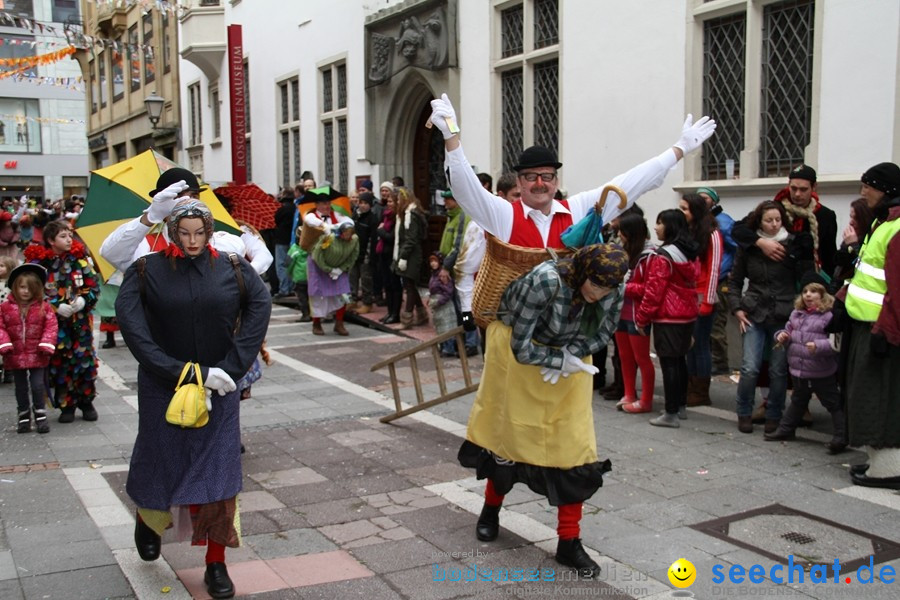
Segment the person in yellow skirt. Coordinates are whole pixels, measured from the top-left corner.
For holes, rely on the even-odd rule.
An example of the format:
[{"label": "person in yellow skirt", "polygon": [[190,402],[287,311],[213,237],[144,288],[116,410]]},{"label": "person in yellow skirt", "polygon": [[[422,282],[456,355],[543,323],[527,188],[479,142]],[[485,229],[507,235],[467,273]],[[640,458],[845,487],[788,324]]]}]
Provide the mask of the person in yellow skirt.
[{"label": "person in yellow skirt", "polygon": [[576,568],[583,577],[597,577],[601,569],[586,553],[579,537],[583,503],[602,486],[602,476],[612,468],[609,460],[598,460],[591,401],[593,375],[598,369],[591,364],[591,355],[609,342],[617,325],[624,295],[622,282],[629,265],[625,249],[613,244],[597,244],[578,249],[572,257],[546,261],[510,284],[502,297],[497,319],[488,328],[485,365],[476,399],[470,414],[466,438],[457,456],[462,466],[475,468],[478,479],[488,479],[483,509],[476,525],[477,539],[490,542],[499,535],[499,512],[505,494],[517,483],[524,483],[534,492],[546,496],[550,505],[558,507],[558,542],[556,560],[561,564]]}]

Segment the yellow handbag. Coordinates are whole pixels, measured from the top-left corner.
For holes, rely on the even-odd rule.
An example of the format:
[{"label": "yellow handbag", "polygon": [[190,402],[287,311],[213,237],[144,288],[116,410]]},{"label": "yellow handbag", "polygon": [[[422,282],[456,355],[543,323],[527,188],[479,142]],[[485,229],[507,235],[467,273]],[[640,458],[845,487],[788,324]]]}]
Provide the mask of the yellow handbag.
[{"label": "yellow handbag", "polygon": [[[203,386],[201,370],[198,363],[186,363],[176,386],[175,392],[168,406],[166,413],[166,422],[185,428],[199,428],[204,426],[208,423],[209,417],[206,401],[206,392]],[[182,384],[189,371],[193,367],[197,383]]]}]

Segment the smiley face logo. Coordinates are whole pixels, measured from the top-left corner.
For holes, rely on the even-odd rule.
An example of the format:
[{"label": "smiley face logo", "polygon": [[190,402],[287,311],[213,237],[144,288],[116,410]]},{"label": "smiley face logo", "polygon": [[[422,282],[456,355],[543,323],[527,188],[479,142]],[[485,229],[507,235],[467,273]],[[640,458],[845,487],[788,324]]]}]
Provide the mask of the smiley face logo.
[{"label": "smiley face logo", "polygon": [[686,588],[692,585],[695,580],[697,572],[693,564],[684,558],[680,558],[671,565],[667,572],[670,581],[672,585],[678,588]]}]

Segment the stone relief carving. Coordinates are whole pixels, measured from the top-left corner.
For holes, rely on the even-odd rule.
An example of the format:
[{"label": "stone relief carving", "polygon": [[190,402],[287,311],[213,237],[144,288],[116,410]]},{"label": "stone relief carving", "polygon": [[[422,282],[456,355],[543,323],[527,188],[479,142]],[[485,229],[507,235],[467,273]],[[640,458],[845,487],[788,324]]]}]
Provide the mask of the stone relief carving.
[{"label": "stone relief carving", "polygon": [[433,71],[445,68],[449,62],[449,33],[443,8],[438,8],[426,16],[410,15],[402,17],[396,26],[396,35],[391,35],[386,32],[369,31],[369,61],[368,78],[370,84],[377,85],[387,81],[398,72],[410,66]]}]

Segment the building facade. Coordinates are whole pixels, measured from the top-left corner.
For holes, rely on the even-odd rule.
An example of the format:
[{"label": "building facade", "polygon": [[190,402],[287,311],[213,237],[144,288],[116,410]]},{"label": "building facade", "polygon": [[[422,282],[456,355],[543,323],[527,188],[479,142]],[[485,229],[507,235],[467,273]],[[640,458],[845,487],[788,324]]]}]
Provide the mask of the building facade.
[{"label": "building facade", "polygon": [[85,83],[79,80],[81,72],[77,64],[70,59],[67,31],[81,24],[76,0],[17,0],[4,2],[0,8],[0,144],[0,198],[27,196],[40,200],[46,198],[51,200],[84,194],[87,186],[87,148],[85,136],[84,95]]},{"label": "building facade", "polygon": [[[554,148],[561,158],[561,186],[572,193],[595,186],[671,146],[678,137],[685,114],[710,114],[720,122],[717,133],[704,150],[681,162],[662,187],[641,201],[651,221],[659,209],[672,207],[680,192],[708,184],[717,188],[727,211],[738,218],[785,185],[788,169],[804,161],[818,170],[820,197],[847,223],[849,202],[856,196],[860,174],[873,163],[900,158],[900,95],[897,91],[899,4],[893,0],[647,0],[643,2],[572,0],[411,0],[368,3],[356,0],[286,3],[271,0],[195,0],[181,17],[181,112],[185,117],[183,160],[211,182],[230,182],[235,151],[246,159],[248,178],[270,192],[295,184],[305,170],[345,191],[363,177],[378,182],[399,174],[428,205],[443,186],[442,143],[436,131],[425,127],[431,98],[447,93],[457,109],[465,151],[471,163],[496,178],[511,165],[522,148],[536,142]],[[243,39],[235,55],[228,43],[228,27],[239,25]],[[240,108],[246,127],[234,134],[230,125],[235,106]],[[244,77],[239,94],[231,94],[236,62]]]},{"label": "building facade", "polygon": [[[88,85],[86,91],[87,142],[89,149],[89,169],[95,169],[110,165],[152,148],[171,159],[177,159],[177,149],[181,147],[180,89],[178,75],[179,62],[177,58],[177,11],[175,3],[154,3],[152,10],[144,10],[144,4],[131,1],[81,1],[85,36],[79,41],[82,48],[75,54]],[[154,94],[165,99],[159,122],[154,127],[148,117],[144,99]]]}]

